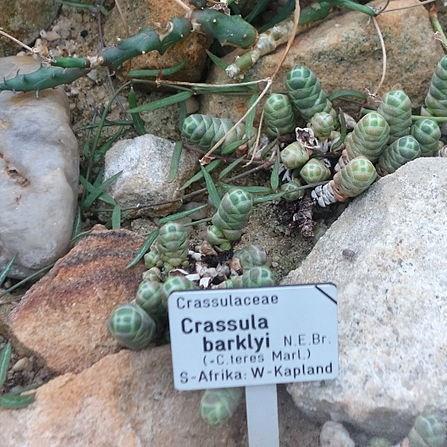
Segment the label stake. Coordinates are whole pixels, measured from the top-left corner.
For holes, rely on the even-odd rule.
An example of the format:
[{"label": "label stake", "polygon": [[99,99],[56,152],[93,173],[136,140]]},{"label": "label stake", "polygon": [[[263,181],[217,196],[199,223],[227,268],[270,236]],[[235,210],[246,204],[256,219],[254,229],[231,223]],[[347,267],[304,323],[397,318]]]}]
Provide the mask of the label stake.
[{"label": "label stake", "polygon": [[277,386],[273,384],[271,385],[253,386],[245,387],[247,420],[249,447],[279,447],[279,434],[278,417],[277,394]]}]

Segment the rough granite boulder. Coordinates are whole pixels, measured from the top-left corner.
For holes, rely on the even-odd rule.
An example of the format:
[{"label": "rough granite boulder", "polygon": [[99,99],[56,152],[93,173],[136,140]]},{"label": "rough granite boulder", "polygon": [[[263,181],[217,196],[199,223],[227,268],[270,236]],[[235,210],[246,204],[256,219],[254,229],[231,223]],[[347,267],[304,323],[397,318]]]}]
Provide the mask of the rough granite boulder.
[{"label": "rough granite boulder", "polygon": [[[0,0],[0,28],[7,32],[16,38],[27,44],[31,44],[39,35],[40,30],[47,28],[56,17],[60,4],[57,0]],[[20,46],[6,38],[0,36],[0,56],[5,56],[15,54],[22,50]]]},{"label": "rough granite boulder", "polygon": [[10,315],[7,321],[13,340],[26,351],[32,351],[50,369],[59,374],[82,371],[106,355],[119,349],[117,342],[107,332],[106,321],[114,307],[133,299],[144,269],[142,263],[131,269],[125,268],[145,239],[127,230],[107,230],[98,225],[91,234],[83,239],[63,258],[57,262],[50,272],[30,289]]},{"label": "rough granite boulder", "polygon": [[[108,44],[115,44],[118,38],[124,38],[137,32],[144,27],[153,27],[162,31],[172,17],[184,16],[184,10],[175,2],[170,1],[142,0],[120,0],[109,16],[105,26],[105,37]],[[135,69],[159,69],[173,66],[181,62],[186,61],[183,69],[167,78],[177,80],[193,82],[200,81],[207,60],[206,49],[211,45],[211,39],[202,34],[192,32],[188,37],[171,48],[165,54],[160,55],[156,52],[151,52],[135,58],[130,62],[124,64],[124,70]]]},{"label": "rough granite boulder", "polygon": [[340,374],[338,380],[321,383],[291,384],[288,389],[298,407],[306,413],[321,420],[331,419],[338,422],[346,422],[372,435],[388,437],[396,443],[407,434],[416,416],[424,412],[437,413],[447,420],[446,366],[447,344],[445,333],[447,325],[447,234],[444,227],[447,217],[447,158],[424,158],[408,163],[393,174],[382,178],[365,193],[351,204],[318,242],[303,264],[284,279],[283,284],[319,282],[333,282],[338,286],[340,363]]},{"label": "rough granite boulder", "polygon": [[[2,447],[24,446],[31,447],[49,446],[54,447],[116,446],[121,447],[153,446],[160,447],[195,447],[199,446],[216,447],[242,447],[247,445],[244,406],[240,407],[230,422],[220,427],[209,427],[200,418],[198,409],[202,392],[178,392],[173,389],[170,351],[168,346],[138,352],[124,351],[109,355],[78,375],[68,374],[58,377],[38,389],[35,403],[24,409],[17,411],[4,410],[0,412],[0,425],[2,429]],[[315,447],[318,443],[318,428],[298,415],[289,396],[281,391],[279,408],[280,418],[281,447]]]},{"label": "rough granite boulder", "polygon": [[[79,157],[77,141],[70,127],[69,104],[63,89],[41,91],[38,98],[34,92],[24,93],[0,92],[0,269],[15,256],[15,264],[9,276],[24,277],[52,263],[67,251],[70,241],[77,202],[79,170]],[[22,72],[31,72],[40,66],[29,56],[0,58],[0,79],[14,77],[18,70]]]},{"label": "rough granite boulder", "polygon": [[130,214],[138,215],[159,216],[168,214],[176,210],[181,206],[183,193],[180,188],[198,169],[198,159],[197,154],[191,151],[183,150],[176,175],[173,181],[169,181],[169,176],[171,161],[174,151],[175,144],[169,140],[149,134],[138,137],[119,141],[107,152],[105,159],[105,171],[104,176],[105,180],[121,172],[118,178],[109,186],[109,192],[123,209],[135,209]]},{"label": "rough granite boulder", "polygon": [[[338,89],[355,89],[366,93],[367,89],[372,92],[379,83],[382,72],[382,54],[380,42],[374,25],[370,18],[363,13],[349,12],[329,19],[296,38],[273,84],[273,91],[284,91],[284,81],[289,70],[296,64],[303,64],[314,70],[326,91],[331,92]],[[442,45],[433,38],[433,32],[427,11],[422,7],[383,13],[377,19],[384,38],[387,54],[387,68],[385,81],[378,95],[398,86],[404,89],[410,97],[414,107],[421,105],[428,89],[429,82],[437,63],[443,55]],[[247,107],[247,97],[208,95],[204,95],[200,112],[235,119],[242,116]],[[284,45],[275,52],[262,58],[249,73],[250,79],[262,79],[272,75],[278,65],[284,50]],[[220,68],[214,65],[206,82],[221,84],[230,80]],[[394,0],[390,8],[396,9],[420,3],[417,0]],[[235,52],[225,58],[226,62],[234,60]],[[349,110],[349,103],[343,102],[343,109]],[[378,6],[384,6],[381,1]]]}]

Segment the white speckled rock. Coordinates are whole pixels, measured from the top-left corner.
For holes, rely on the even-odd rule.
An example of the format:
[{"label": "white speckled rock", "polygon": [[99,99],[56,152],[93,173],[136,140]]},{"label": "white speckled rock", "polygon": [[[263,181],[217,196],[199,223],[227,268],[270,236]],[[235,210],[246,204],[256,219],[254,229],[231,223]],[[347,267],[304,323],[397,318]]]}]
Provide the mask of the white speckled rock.
[{"label": "white speckled rock", "polygon": [[297,406],[305,412],[320,419],[346,422],[373,435],[388,437],[395,443],[406,436],[416,416],[426,411],[447,417],[447,340],[445,335],[447,324],[447,233],[444,228],[447,221],[447,159],[425,157],[406,164],[394,174],[382,178],[360,197],[355,200],[317,243],[309,256],[298,269],[291,272],[284,280],[285,284],[332,281],[339,287],[339,317],[340,373],[338,380],[322,383],[294,384],[287,387]]},{"label": "white speckled rock", "polygon": [[[178,209],[181,205],[181,200],[183,193],[180,188],[194,173],[198,166],[198,159],[194,152],[183,150],[176,178],[172,182],[168,182],[171,159],[174,152],[174,142],[149,134],[117,142],[106,154],[105,163],[105,180],[120,172],[122,173],[109,188],[109,192],[122,208],[138,208],[132,215],[160,216],[168,214]],[[159,203],[167,202],[173,200],[177,201],[160,206],[153,206]]]},{"label": "white speckled rock", "polygon": [[351,438],[349,433],[342,424],[337,423],[332,421],[327,421],[323,426],[320,435],[320,447],[355,447],[354,441]]},{"label": "white speckled rock", "polygon": [[[10,276],[24,277],[56,260],[66,252],[70,241],[78,193],[79,161],[78,145],[70,126],[68,101],[62,88],[40,92],[38,99],[34,93],[22,93],[0,92],[0,269],[15,255],[16,261]],[[0,79],[13,77],[19,69],[23,72],[31,72],[40,65],[30,57],[9,57],[0,59]]]}]

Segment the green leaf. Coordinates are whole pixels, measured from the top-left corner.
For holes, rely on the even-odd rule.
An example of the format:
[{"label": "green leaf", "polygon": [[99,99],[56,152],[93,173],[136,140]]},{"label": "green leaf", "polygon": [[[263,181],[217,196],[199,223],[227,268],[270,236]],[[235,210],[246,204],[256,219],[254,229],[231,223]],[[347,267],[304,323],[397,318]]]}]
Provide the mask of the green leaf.
[{"label": "green leaf", "polygon": [[182,131],[183,123],[188,113],[187,109],[186,104],[185,102],[181,102],[180,104],[179,102],[179,123],[178,121],[179,126],[179,130],[180,132]]},{"label": "green leaf", "polygon": [[23,408],[29,405],[34,402],[35,398],[34,394],[30,394],[22,396],[18,394],[14,394],[6,394],[0,395],[0,407],[6,409],[18,409]]},{"label": "green leaf", "polygon": [[208,193],[210,201],[214,208],[216,209],[218,208],[221,201],[221,198],[219,194],[212,178],[210,175],[203,166],[201,166],[201,170],[205,180]]},{"label": "green leaf", "polygon": [[29,276],[18,282],[11,287],[7,289],[0,294],[0,297],[12,292],[13,291],[19,288],[30,281],[34,280],[34,279],[38,278],[53,267],[55,263],[53,261],[53,263],[42,268],[36,272],[29,275]]},{"label": "green leaf", "polygon": [[192,209],[183,211],[164,217],[159,220],[160,225],[170,222],[185,218],[207,207],[207,205],[201,205]]},{"label": "green leaf", "polygon": [[82,228],[82,215],[80,207],[78,206],[77,208],[75,220],[73,226],[72,232],[72,236],[71,240],[76,239],[77,235],[81,232]]},{"label": "green leaf", "polygon": [[0,286],[2,285],[6,278],[15,260],[16,256],[15,254],[13,257],[4,268],[0,274]]},{"label": "green leaf", "polygon": [[265,11],[270,1],[271,0],[258,0],[254,5],[250,12],[245,18],[246,22],[252,23],[255,18],[259,15]]},{"label": "green leaf", "polygon": [[274,166],[273,167],[270,180],[271,185],[271,189],[274,191],[278,191],[280,181],[279,176],[280,162],[279,149],[278,147],[276,152],[277,152]]},{"label": "green leaf", "polygon": [[[199,171],[180,188],[180,190],[184,190],[188,188],[189,186],[203,178],[203,174],[202,171]],[[205,169],[208,173],[212,173],[211,172],[222,164],[222,160],[216,159],[210,162],[205,168]]]},{"label": "green leaf", "polygon": [[[134,127],[137,132],[140,136],[146,134],[145,124],[140,115],[138,112],[130,112],[134,125]],[[129,92],[128,97],[128,101],[130,109],[134,109],[137,108],[137,98],[134,90],[132,86]]]},{"label": "green leaf", "polygon": [[148,112],[152,111],[185,101],[193,96],[193,92],[189,91],[185,91],[154,101],[129,110],[130,114],[135,113]]},{"label": "green leaf", "polygon": [[280,193],[276,193],[263,196],[259,197],[255,197],[253,201],[254,204],[258,204],[273,201],[280,200],[282,197],[284,193],[282,192],[278,192]]},{"label": "green leaf", "polygon": [[225,71],[229,64],[227,63],[222,59],[212,53],[208,50],[206,50],[206,52],[209,57],[216,66],[221,69]]},{"label": "green leaf", "polygon": [[[88,192],[88,194],[80,205],[82,209],[86,209],[90,207],[93,203],[105,193],[105,189],[109,186],[121,175],[122,171],[116,174],[109,178],[98,186],[93,185],[88,182],[83,176],[80,176],[80,180],[81,184],[85,187]],[[113,206],[115,203],[113,201]]]},{"label": "green leaf", "polygon": [[127,269],[131,268],[137,264],[144,256],[149,250],[159,234],[159,230],[157,229],[151,232],[146,239],[144,243],[137,252],[135,256],[132,260],[127,266]]},{"label": "green leaf", "polygon": [[178,173],[179,166],[183,149],[183,145],[181,141],[177,141],[175,145],[173,155],[171,159],[168,181],[170,183],[174,181],[175,180]]},{"label": "green leaf", "polygon": [[240,139],[242,140],[238,140],[231,143],[222,147],[220,152],[223,156],[232,154],[233,152],[243,144],[247,143],[247,139]]},{"label": "green leaf", "polygon": [[118,204],[116,204],[113,209],[112,216],[112,229],[120,229],[121,225],[121,219],[122,215],[121,208]]},{"label": "green leaf", "polygon": [[272,193],[272,191],[270,187],[252,185],[254,186],[244,186],[221,183],[222,187],[226,190],[230,190],[236,188],[241,189],[252,194],[268,194]]},{"label": "green leaf", "polygon": [[184,68],[186,64],[185,60],[184,60],[170,67],[159,69],[152,69],[130,70],[128,73],[128,77],[133,78],[146,78],[164,76],[168,76],[174,74],[178,72]]},{"label": "green leaf", "polygon": [[339,90],[334,90],[329,96],[329,100],[333,101],[340,98],[356,98],[362,101],[364,101],[367,99],[367,95],[362,92],[357,90],[341,89]]},{"label": "green leaf", "polygon": [[5,347],[1,350],[0,355],[0,388],[3,386],[6,380],[8,370],[11,357],[12,348],[10,343],[7,343]]},{"label": "green leaf", "polygon": [[[246,134],[249,138],[252,134],[254,129],[254,122],[256,114],[256,107],[254,107],[249,113],[246,118],[245,122],[246,126]],[[247,106],[247,110],[248,109],[253,106],[254,103],[258,100],[259,94],[257,93],[253,95],[252,95],[248,102]]]},{"label": "green leaf", "polygon": [[220,172],[218,177],[219,179],[220,180],[224,178],[234,170],[237,166],[243,162],[244,162],[244,158],[242,157],[235,160],[229,165],[226,167]]}]

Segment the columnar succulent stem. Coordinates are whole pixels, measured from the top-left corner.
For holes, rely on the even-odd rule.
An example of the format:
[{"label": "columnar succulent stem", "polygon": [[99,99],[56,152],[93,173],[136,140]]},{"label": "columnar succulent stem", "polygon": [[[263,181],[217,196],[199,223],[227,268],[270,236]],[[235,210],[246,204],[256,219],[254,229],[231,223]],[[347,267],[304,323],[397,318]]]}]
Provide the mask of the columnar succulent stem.
[{"label": "columnar succulent stem", "polygon": [[366,157],[360,156],[350,161],[347,165],[337,172],[332,180],[328,184],[316,187],[311,194],[312,197],[322,208],[336,202],[343,202],[362,193],[376,180],[377,174],[373,164]]},{"label": "columnar succulent stem", "polygon": [[264,117],[267,136],[274,137],[285,134],[292,133],[295,128],[294,116],[292,106],[287,95],[274,93],[267,98],[264,108]]}]

